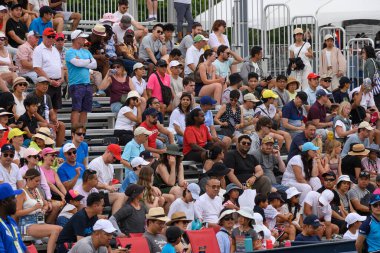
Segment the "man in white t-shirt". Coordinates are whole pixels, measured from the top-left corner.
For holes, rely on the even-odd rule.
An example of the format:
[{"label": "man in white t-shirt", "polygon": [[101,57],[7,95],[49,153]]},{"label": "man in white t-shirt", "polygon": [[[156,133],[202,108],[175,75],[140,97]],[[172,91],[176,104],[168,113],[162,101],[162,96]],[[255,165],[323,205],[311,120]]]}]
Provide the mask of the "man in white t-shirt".
[{"label": "man in white t-shirt", "polygon": [[114,173],[114,169],[112,163],[116,160],[120,161],[121,157],[121,147],[116,144],[109,144],[107,148],[103,155],[92,160],[88,166],[89,170],[97,171],[98,181],[96,188],[99,190],[103,191],[105,195],[104,200],[106,205],[112,205],[112,215],[117,211],[123,206],[126,201],[126,197],[124,193],[118,193],[116,188],[112,184],[113,177]]},{"label": "man in white t-shirt", "polygon": [[204,53],[203,47],[207,45],[208,39],[203,36],[204,35],[199,34],[195,36],[193,40],[194,44],[186,51],[185,63],[185,67],[184,74],[188,75],[194,72],[198,64],[200,56]]},{"label": "man in white t-shirt", "polygon": [[132,28],[132,22],[130,17],[126,15],[123,15],[119,23],[114,23],[112,26],[112,31],[116,34],[117,40],[116,44],[120,44],[124,43],[124,36],[127,30]]},{"label": "man in white t-shirt", "polygon": [[189,47],[190,48],[193,44],[193,39],[196,35],[201,34],[203,29],[201,24],[197,22],[194,22],[192,26],[192,30],[191,34],[186,35],[182,40],[178,48],[181,52],[181,53],[184,58]]},{"label": "man in white t-shirt", "polygon": [[319,235],[321,239],[324,234],[327,240],[331,239],[333,234],[338,234],[340,229],[336,225],[331,223],[332,211],[330,203],[334,197],[334,193],[330,190],[326,189],[321,193],[314,191],[310,191],[306,196],[303,203],[304,207],[304,215],[308,216],[309,215],[313,214],[318,217],[325,228],[318,231],[318,235]]},{"label": "man in white t-shirt", "polygon": [[12,186],[13,190],[15,190],[23,188],[24,182],[21,175],[20,171],[18,167],[15,163],[12,162],[15,154],[15,149],[13,145],[11,144],[6,144],[1,147],[0,167],[0,184],[3,183],[8,183]]},{"label": "man in white t-shirt", "polygon": [[85,197],[80,200],[81,206],[83,208],[87,206],[87,198],[91,193],[98,192],[97,188],[96,187],[98,183],[98,177],[96,171],[92,170],[86,170],[83,174],[83,183],[74,187],[74,191],[75,190],[81,195]]},{"label": "man in white t-shirt", "polygon": [[358,232],[360,225],[361,227],[362,222],[366,220],[366,216],[362,216],[356,213],[350,213],[346,216],[345,221],[346,221],[348,230],[346,232],[343,236],[343,239],[352,240],[356,240],[358,236]]},{"label": "man in white t-shirt", "polygon": [[129,5],[128,0],[119,0],[118,3],[118,10],[113,14],[116,19],[121,20],[123,16],[128,16],[130,17],[132,26],[129,28],[135,31],[135,36],[136,40],[140,41],[144,36],[148,34],[148,28],[147,28],[142,25],[137,21],[134,18],[131,14],[127,12],[129,7]]},{"label": "man in white t-shirt", "polygon": [[222,197],[218,196],[221,185],[218,179],[211,178],[207,181],[206,188],[206,193],[200,196],[198,200],[195,203],[195,210],[199,216],[198,218],[203,222],[207,223],[208,227],[213,227],[218,226],[218,219],[220,212],[223,208],[222,201]]},{"label": "man in white t-shirt", "polygon": [[195,212],[194,203],[194,201],[199,199],[200,189],[200,188],[197,184],[193,183],[190,183],[183,192],[183,194],[181,198],[177,198],[170,206],[169,212],[168,213],[168,217],[171,217],[173,213],[179,212],[183,212],[186,214],[186,218],[189,220],[194,220],[197,215]]}]

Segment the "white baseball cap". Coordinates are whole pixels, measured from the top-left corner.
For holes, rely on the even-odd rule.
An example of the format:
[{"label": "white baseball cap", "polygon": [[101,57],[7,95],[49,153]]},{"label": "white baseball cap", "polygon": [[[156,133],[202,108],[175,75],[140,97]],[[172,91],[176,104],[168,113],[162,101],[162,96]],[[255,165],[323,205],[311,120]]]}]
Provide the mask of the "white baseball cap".
[{"label": "white baseball cap", "polygon": [[366,220],[367,217],[366,216],[362,216],[356,213],[350,213],[346,216],[345,220],[347,224],[347,228],[352,224],[358,221],[359,221],[363,222],[362,221]]},{"label": "white baseball cap", "polygon": [[331,190],[325,189],[327,190],[324,190],[321,194],[319,198],[319,202],[324,206],[328,206],[332,200],[333,200],[334,196],[333,192]]},{"label": "white baseball cap", "polygon": [[175,60],[171,61],[169,64],[169,68],[174,67],[181,65],[182,65],[179,61]]},{"label": "white baseball cap", "polygon": [[134,63],[133,70],[133,71],[137,69],[139,69],[145,67],[144,64],[143,64],[139,62],[135,64]]},{"label": "white baseball cap", "polygon": [[289,199],[293,197],[294,196],[301,194],[301,192],[299,192],[295,187],[291,187],[289,188],[285,191],[287,195],[287,199]]},{"label": "white baseball cap", "polygon": [[152,131],[148,131],[146,128],[142,127],[137,127],[134,131],[134,136],[138,136],[139,135],[144,134],[149,136],[153,134],[153,132]]},{"label": "white baseball cap", "polygon": [[77,149],[75,145],[72,143],[68,143],[64,145],[63,148],[63,152],[65,153],[72,149]]},{"label": "white baseball cap", "polygon": [[148,165],[149,163],[149,162],[140,157],[135,157],[133,160],[132,158],[131,165],[134,169],[135,168],[141,165],[144,166]]},{"label": "white baseball cap", "polygon": [[0,5],[0,11],[7,10],[9,9],[5,6],[3,5],[2,5]]},{"label": "white baseball cap", "polygon": [[186,189],[191,193],[193,199],[195,200],[199,199],[200,195],[199,197],[201,191],[199,185],[194,183],[190,183],[187,187]]},{"label": "white baseball cap", "polygon": [[71,35],[71,39],[73,40],[79,38],[85,38],[89,37],[89,35],[85,33],[83,32],[85,31],[80,30],[76,30],[72,32]]},{"label": "white baseball cap", "polygon": [[93,227],[93,230],[96,231],[102,230],[107,233],[110,234],[116,232],[117,230],[112,224],[109,220],[104,219],[100,219],[98,220],[97,220]]}]

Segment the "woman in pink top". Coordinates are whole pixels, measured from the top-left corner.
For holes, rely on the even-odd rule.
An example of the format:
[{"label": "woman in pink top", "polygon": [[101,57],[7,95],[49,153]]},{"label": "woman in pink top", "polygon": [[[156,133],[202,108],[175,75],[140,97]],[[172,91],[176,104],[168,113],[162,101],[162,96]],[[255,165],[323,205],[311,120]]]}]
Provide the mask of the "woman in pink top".
[{"label": "woman in pink top", "polygon": [[59,213],[60,207],[64,205],[65,200],[66,190],[64,186],[60,180],[56,171],[51,168],[53,164],[58,152],[51,148],[44,148],[41,152],[42,161],[43,163],[41,167],[40,167],[44,174],[46,178],[52,194],[52,199],[53,211],[56,211],[56,215],[52,215],[48,218],[53,217],[52,220],[54,222]]}]

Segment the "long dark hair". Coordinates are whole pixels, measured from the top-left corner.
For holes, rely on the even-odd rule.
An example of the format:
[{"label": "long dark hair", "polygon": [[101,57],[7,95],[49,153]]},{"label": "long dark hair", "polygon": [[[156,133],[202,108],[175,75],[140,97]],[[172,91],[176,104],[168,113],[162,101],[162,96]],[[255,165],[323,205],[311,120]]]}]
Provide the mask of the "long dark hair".
[{"label": "long dark hair", "polygon": [[[168,159],[168,154],[164,153],[165,154],[162,154],[160,159],[160,163],[165,165],[170,175],[171,170]],[[178,174],[180,163],[181,165],[182,160],[181,156],[176,156],[176,166],[175,171],[176,169],[176,174]]]},{"label": "long dark hair", "polygon": [[[180,102],[178,106],[179,111],[185,114],[189,113],[191,111],[192,105],[192,98],[191,94],[184,92],[180,98]],[[183,110],[181,105],[181,101],[184,97],[188,97],[190,99],[190,103],[188,107],[184,110],[186,111]]]},{"label": "long dark hair", "polygon": [[287,199],[286,202],[287,208],[288,206],[288,211],[291,213],[293,214],[293,218],[292,220],[295,220],[298,212],[300,212],[301,208],[301,205],[298,203],[297,203],[294,205],[295,209],[294,207],[294,212],[292,213],[291,210],[292,206],[291,203],[291,199]]},{"label": "long dark hair", "polygon": [[211,56],[214,52],[212,49],[207,49],[204,53],[204,54],[200,56],[199,60],[198,65],[201,63],[205,62],[207,59],[207,58]]},{"label": "long dark hair", "polygon": [[311,174],[313,167],[313,161],[312,159],[308,159],[310,158],[307,151],[301,153],[301,159],[303,164],[305,176],[305,178],[307,181],[311,178]]},{"label": "long dark hair", "polygon": [[366,53],[366,55],[368,59],[371,58],[376,59],[376,53],[373,47],[369,45],[365,45],[362,49],[363,52],[363,49]]}]

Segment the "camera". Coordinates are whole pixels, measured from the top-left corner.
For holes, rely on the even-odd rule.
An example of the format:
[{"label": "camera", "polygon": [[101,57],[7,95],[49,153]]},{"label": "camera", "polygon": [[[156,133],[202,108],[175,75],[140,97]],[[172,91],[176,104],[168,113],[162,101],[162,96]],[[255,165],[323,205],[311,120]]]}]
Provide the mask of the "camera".
[{"label": "camera", "polygon": [[37,214],[36,212],[37,224],[43,224],[45,223],[44,218],[45,220],[44,214],[42,212],[38,212]]}]

